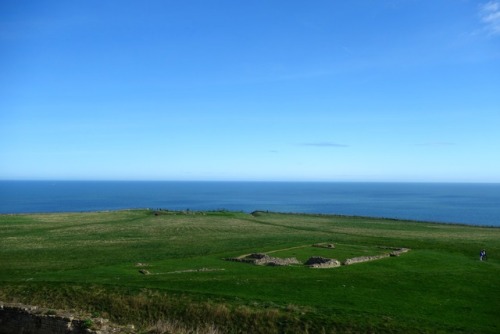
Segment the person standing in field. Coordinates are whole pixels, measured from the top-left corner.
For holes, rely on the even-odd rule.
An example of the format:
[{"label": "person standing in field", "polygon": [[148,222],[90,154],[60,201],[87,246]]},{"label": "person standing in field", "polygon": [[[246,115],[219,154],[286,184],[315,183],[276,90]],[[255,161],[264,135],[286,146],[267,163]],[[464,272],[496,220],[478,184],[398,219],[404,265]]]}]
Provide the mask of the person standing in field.
[{"label": "person standing in field", "polygon": [[484,261],[482,260],[486,258],[486,252],[483,248],[480,252],[480,261]]}]

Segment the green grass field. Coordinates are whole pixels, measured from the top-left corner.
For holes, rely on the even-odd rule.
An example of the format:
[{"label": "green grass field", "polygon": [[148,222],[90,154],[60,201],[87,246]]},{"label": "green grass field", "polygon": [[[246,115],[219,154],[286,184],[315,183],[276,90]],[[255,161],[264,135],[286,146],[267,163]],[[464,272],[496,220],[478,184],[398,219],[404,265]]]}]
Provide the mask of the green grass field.
[{"label": "green grass field", "polygon": [[[160,320],[179,322],[193,328],[211,325],[223,332],[246,333],[322,333],[347,332],[358,333],[500,333],[500,228],[492,228],[354,217],[266,213],[210,212],[201,213],[161,212],[157,215],[147,209],[111,212],[10,215],[0,215],[0,301],[20,302],[54,308],[77,309],[105,316],[119,323],[132,323],[145,331]],[[330,269],[313,269],[300,265],[281,267],[260,266],[223,260],[255,252],[266,252],[275,257],[295,257],[303,262],[311,256],[321,256],[344,260],[351,257],[377,255],[388,251],[380,247],[406,247],[412,250],[400,256]],[[314,243],[335,243],[336,249],[311,247]],[[484,247],[490,258],[479,262],[479,251]],[[150,276],[139,273],[140,269],[148,269]]]}]

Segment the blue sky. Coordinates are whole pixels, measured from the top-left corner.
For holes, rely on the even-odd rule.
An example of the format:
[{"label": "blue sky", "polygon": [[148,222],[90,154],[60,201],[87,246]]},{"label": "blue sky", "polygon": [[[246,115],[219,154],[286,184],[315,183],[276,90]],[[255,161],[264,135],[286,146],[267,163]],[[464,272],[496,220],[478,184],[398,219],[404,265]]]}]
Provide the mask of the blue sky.
[{"label": "blue sky", "polygon": [[234,1],[31,1],[1,0],[0,5],[0,179],[59,180],[198,180],[500,182],[500,1],[443,0],[317,1]]}]

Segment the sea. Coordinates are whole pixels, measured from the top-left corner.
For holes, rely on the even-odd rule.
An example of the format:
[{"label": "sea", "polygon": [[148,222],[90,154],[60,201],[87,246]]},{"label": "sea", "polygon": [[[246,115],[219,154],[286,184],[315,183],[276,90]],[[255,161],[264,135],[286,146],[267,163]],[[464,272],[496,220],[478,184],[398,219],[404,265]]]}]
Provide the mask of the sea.
[{"label": "sea", "polygon": [[222,210],[249,212],[257,210],[292,213],[332,214],[403,219],[430,222],[452,223],[500,227],[500,184],[442,183],[372,183],[350,182],[243,182],[159,181],[0,181],[0,214],[104,211],[140,208],[201,211]]}]

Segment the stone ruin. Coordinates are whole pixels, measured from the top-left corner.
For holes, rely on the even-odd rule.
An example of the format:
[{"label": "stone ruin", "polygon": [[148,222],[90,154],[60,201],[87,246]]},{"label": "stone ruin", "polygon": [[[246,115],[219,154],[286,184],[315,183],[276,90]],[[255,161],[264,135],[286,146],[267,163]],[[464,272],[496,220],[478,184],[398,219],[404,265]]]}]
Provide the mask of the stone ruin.
[{"label": "stone ruin", "polygon": [[392,257],[397,257],[406,252],[410,251],[410,249],[408,248],[392,248],[393,250],[389,255]]},{"label": "stone ruin", "polygon": [[366,262],[380,259],[385,258],[391,256],[388,254],[380,254],[382,255],[370,256],[364,256],[347,259],[341,263],[344,265],[349,265],[357,263]]},{"label": "stone ruin", "polygon": [[136,333],[134,325],[125,326],[121,326],[114,324],[103,318],[95,318],[81,314],[77,315],[62,311],[56,311],[37,307],[18,304],[6,304],[0,301],[0,333],[5,334],[16,334],[20,333],[25,334],[115,334],[113,333],[131,334]]},{"label": "stone ruin", "polygon": [[231,258],[225,259],[229,261],[248,263],[257,265],[278,266],[285,266],[295,264],[302,264],[295,258],[282,258],[272,257],[266,254],[262,253],[254,253],[252,254],[235,258]]},{"label": "stone ruin", "polygon": [[[347,259],[341,262],[335,259],[327,258],[319,256],[314,256],[308,259],[304,264],[305,265],[311,268],[333,268],[345,265],[349,265],[376,260],[384,258],[401,256],[400,255],[411,250],[407,248],[379,247],[381,248],[391,250],[391,252],[373,256],[364,256]],[[246,263],[258,265],[279,266],[285,266],[295,264],[303,264],[294,258],[282,258],[272,257],[263,253],[255,253],[251,254],[233,258],[227,258],[226,260],[230,261]],[[335,248],[334,244],[316,244],[312,247],[331,248]]]},{"label": "stone ruin", "polygon": [[310,267],[313,268],[330,268],[337,267],[341,265],[341,262],[335,259],[326,258],[319,256],[314,256],[310,258],[305,262],[305,265]]},{"label": "stone ruin", "polygon": [[404,253],[408,252],[411,249],[405,248],[396,248],[380,247],[384,249],[388,249],[392,250],[392,252],[374,256],[366,256],[358,257],[347,259],[341,264],[345,265],[348,265],[376,260],[389,257],[397,257]]},{"label": "stone ruin", "polygon": [[311,245],[314,247],[321,248],[334,249],[335,247],[335,245],[331,243],[319,243]]}]

